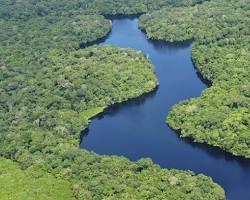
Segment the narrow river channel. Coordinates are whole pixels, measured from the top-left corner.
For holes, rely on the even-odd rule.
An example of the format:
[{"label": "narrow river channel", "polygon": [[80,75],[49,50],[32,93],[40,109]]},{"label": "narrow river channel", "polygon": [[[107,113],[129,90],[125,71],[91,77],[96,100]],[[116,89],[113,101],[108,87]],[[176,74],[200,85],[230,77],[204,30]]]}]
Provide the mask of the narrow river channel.
[{"label": "narrow river channel", "polygon": [[149,41],[143,32],[138,29],[138,18],[118,18],[113,20],[112,31],[105,41],[99,44],[104,45],[109,44],[118,47],[127,47],[139,50],[149,57],[154,66],[160,85],[156,91],[144,96],[110,108],[102,115],[94,119],[85,133],[80,144],[81,147],[103,155],[122,155],[133,161],[143,158],[148,157],[152,159],[154,163],[158,164],[162,167],[186,170],[191,170],[197,173],[203,173],[211,177],[225,189],[226,195],[228,200],[250,200],[250,161],[234,157],[218,149],[199,144],[195,144],[187,140],[180,139],[177,133],[169,128],[165,122],[166,117],[172,106],[177,103],[183,100],[199,96],[203,90],[207,87],[204,81],[202,81],[194,68],[191,59],[191,43],[175,44],[169,44]]}]

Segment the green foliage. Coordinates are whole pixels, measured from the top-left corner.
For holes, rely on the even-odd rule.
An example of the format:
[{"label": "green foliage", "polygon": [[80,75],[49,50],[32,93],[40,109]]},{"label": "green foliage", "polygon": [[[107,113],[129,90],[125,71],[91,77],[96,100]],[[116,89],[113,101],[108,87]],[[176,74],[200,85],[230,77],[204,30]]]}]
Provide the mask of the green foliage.
[{"label": "green foliage", "polygon": [[[93,46],[79,51],[80,44],[90,43],[98,39],[105,37],[110,30],[111,25],[109,21],[99,14],[113,14],[117,13],[128,14],[145,12],[150,9],[156,9],[160,6],[177,6],[176,1],[168,0],[159,0],[157,4],[148,0],[135,2],[122,0],[116,1],[67,1],[63,0],[45,1],[28,0],[18,1],[6,1],[0,0],[0,96],[0,155],[15,161],[26,171],[19,170],[16,165],[5,160],[1,161],[0,168],[0,176],[5,184],[10,180],[11,187],[6,188],[2,195],[19,195],[25,199],[64,199],[71,198],[67,182],[59,179],[67,180],[70,184],[75,199],[162,199],[211,199],[220,200],[225,198],[224,192],[222,188],[203,175],[196,176],[190,172],[162,169],[147,159],[136,162],[131,162],[121,157],[100,156],[91,152],[79,149],[79,135],[81,130],[86,128],[91,117],[102,111],[107,106],[139,96],[154,89],[158,83],[151,63],[139,52],[129,49],[119,49],[109,46],[101,47]],[[180,1],[178,5],[191,5],[201,1]],[[14,193],[12,188],[17,188],[18,192]],[[36,196],[27,196],[32,188],[31,194]],[[22,188],[27,192],[19,193]],[[1,177],[3,173],[8,175]]]},{"label": "green foliage", "polygon": [[98,114],[104,111],[104,107],[93,107],[95,108],[91,108],[87,110],[86,110],[82,113],[83,117],[84,117],[88,120],[89,120]]},{"label": "green foliage", "polygon": [[12,199],[19,200],[33,200],[35,199],[40,200],[44,200],[44,199],[48,200],[63,199],[68,200],[73,198],[73,194],[72,194],[69,182],[60,180],[52,177],[51,175],[46,175],[43,171],[42,175],[37,176],[38,172],[35,172],[31,169],[26,170],[24,171],[20,169],[18,165],[11,161],[0,157],[0,184],[1,188],[0,193],[0,200],[8,200]]},{"label": "green foliage", "polygon": [[[3,73],[7,76],[0,82],[2,90],[1,110],[12,116],[11,124],[17,125],[26,123],[33,124],[32,126],[44,128],[70,134],[78,134],[83,126],[90,116],[89,109],[99,107],[105,107],[116,102],[121,102],[133,97],[138,96],[155,88],[157,83],[152,65],[148,61],[141,53],[128,49],[118,49],[111,47],[97,47],[95,46],[84,50],[74,51],[66,55],[59,55],[57,54],[49,55],[49,60],[53,65],[44,66],[40,69],[37,69],[31,76],[30,71],[17,74],[17,76],[8,76],[10,68],[3,69]],[[17,81],[17,87],[12,86]],[[82,117],[85,111],[87,117]],[[5,126],[9,126],[6,122]]]},{"label": "green foliage", "polygon": [[23,20],[27,20],[33,17],[43,17],[48,15],[59,16],[66,16],[71,17],[72,15],[83,14],[105,14],[109,15],[120,14],[135,14],[148,12],[153,10],[157,10],[163,7],[186,6],[194,5],[205,1],[207,0],[156,0],[152,1],[152,0],[99,0],[70,0],[72,1],[64,0],[43,1],[37,0],[24,0],[20,1],[4,0],[0,0],[0,18],[7,19]]},{"label": "green foliage", "polygon": [[55,63],[51,63],[50,57],[54,55],[65,53],[80,48],[80,44],[92,42],[107,35],[111,27],[111,22],[102,16],[96,15],[75,15],[77,16],[65,17],[59,17],[51,16],[32,18],[29,20],[24,22],[8,20],[0,20],[1,29],[0,30],[0,36],[1,48],[0,52],[1,60],[1,69],[9,68],[9,64],[13,68],[12,71],[17,70],[18,72],[26,70],[29,66],[31,71],[44,66],[52,65]]},{"label": "green foliage", "polygon": [[93,10],[97,10],[102,14],[114,15],[115,14],[132,14],[145,13],[153,10],[157,10],[163,7],[170,7],[185,6],[189,6],[204,2],[206,0],[177,0],[179,1],[173,0],[157,0],[151,1],[153,0],[119,0],[113,1],[115,0],[108,0],[104,1],[100,0],[95,0],[90,3],[89,4],[88,8]]},{"label": "green foliage", "polygon": [[149,38],[171,41],[182,41],[190,39],[194,39],[194,45],[192,51],[193,60],[196,66],[204,77],[212,81],[212,87],[203,92],[200,98],[184,102],[174,107],[167,120],[171,127],[181,130],[182,137],[190,137],[197,141],[219,147],[235,155],[239,155],[250,158],[250,97],[249,93],[250,83],[250,50],[249,48],[250,38],[249,34],[250,30],[249,23],[250,25],[249,1],[245,0],[239,0],[235,1],[213,1],[192,7],[186,8],[165,9],[148,14],[141,17],[140,26],[146,31]]},{"label": "green foliage", "polygon": [[198,7],[185,7],[185,9],[183,8],[166,8],[152,13],[148,13],[140,17],[139,26],[142,30],[146,31],[147,35],[148,38],[152,39],[161,40],[165,40],[170,42],[179,41],[183,41],[188,40],[193,38],[193,35],[195,31],[192,25],[195,24],[194,17],[194,13],[196,12],[197,8]]}]

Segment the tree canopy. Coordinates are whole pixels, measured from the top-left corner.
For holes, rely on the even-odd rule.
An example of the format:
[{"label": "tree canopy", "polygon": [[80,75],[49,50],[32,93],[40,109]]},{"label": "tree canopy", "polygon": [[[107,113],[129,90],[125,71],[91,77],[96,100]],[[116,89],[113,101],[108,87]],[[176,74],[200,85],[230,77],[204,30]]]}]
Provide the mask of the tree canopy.
[{"label": "tree canopy", "polygon": [[102,15],[111,14],[135,14],[149,12],[161,7],[188,6],[203,2],[199,0],[184,1],[161,0],[129,1],[75,0],[71,1],[59,0],[48,1],[28,0],[19,1],[11,0],[0,0],[0,96],[0,156],[16,162],[18,166],[12,162],[1,158],[0,171],[0,181],[7,182],[6,189],[1,197],[8,199],[9,195],[13,195],[13,187],[17,187],[17,194],[21,193],[20,185],[25,185],[22,198],[26,199],[46,194],[50,195],[47,199],[139,199],[189,199],[220,200],[225,198],[223,189],[209,178],[203,175],[195,175],[191,172],[174,170],[161,169],[158,165],[154,165],[150,159],[143,159],[137,162],[132,162],[122,157],[101,156],[94,153],[79,149],[79,142],[80,132],[87,127],[90,119],[109,105],[127,100],[141,95],[154,89],[158,83],[152,64],[142,53],[131,49],[120,49],[109,46],[102,47],[92,46],[81,50],[80,47],[91,43],[106,36],[110,32],[111,22]]},{"label": "tree canopy", "polygon": [[182,137],[191,137],[197,142],[206,143],[219,147],[233,154],[250,158],[250,71],[250,51],[249,47],[250,39],[250,12],[249,0],[225,1],[218,1],[216,0],[192,7],[171,9],[166,8],[162,10],[141,16],[140,27],[146,31],[149,38],[170,41],[183,41],[192,39],[194,43],[192,50],[192,59],[197,68],[205,78],[211,80],[212,86],[203,92],[201,97],[182,102],[178,105],[174,106],[172,111],[169,115],[167,121],[173,129],[180,129]]},{"label": "tree canopy", "polygon": [[22,200],[35,200],[33,199],[41,200],[48,199],[46,200],[62,199],[69,200],[73,198],[73,194],[69,182],[61,180],[55,178],[50,175],[36,169],[36,171],[31,168],[27,170],[21,170],[17,164],[11,161],[6,159],[0,158],[0,182],[1,188],[0,193],[1,199],[5,200],[9,199]]}]

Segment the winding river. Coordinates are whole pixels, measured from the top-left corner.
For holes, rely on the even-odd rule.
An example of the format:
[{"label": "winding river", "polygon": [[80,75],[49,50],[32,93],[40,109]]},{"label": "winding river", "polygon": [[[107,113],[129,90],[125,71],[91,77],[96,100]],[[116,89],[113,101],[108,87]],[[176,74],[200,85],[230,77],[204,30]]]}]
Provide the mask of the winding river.
[{"label": "winding river", "polygon": [[153,42],[148,40],[143,32],[138,29],[138,18],[118,18],[113,20],[112,31],[106,39],[100,45],[110,44],[117,47],[127,47],[142,51],[146,55],[150,58],[154,66],[160,85],[157,90],[145,96],[111,107],[104,113],[93,120],[88,129],[84,134],[80,145],[81,147],[95,152],[100,154],[111,155],[122,155],[133,161],[146,157],[151,158],[154,162],[162,167],[186,170],[191,170],[197,173],[203,173],[211,177],[225,189],[227,199],[232,200],[250,200],[250,161],[234,157],[218,149],[199,144],[192,143],[188,140],[180,139],[177,133],[169,128],[165,122],[165,119],[172,106],[182,100],[199,96],[203,90],[207,87],[205,81],[202,80],[194,68],[191,59],[191,43],[174,44],[170,44],[159,42]]}]

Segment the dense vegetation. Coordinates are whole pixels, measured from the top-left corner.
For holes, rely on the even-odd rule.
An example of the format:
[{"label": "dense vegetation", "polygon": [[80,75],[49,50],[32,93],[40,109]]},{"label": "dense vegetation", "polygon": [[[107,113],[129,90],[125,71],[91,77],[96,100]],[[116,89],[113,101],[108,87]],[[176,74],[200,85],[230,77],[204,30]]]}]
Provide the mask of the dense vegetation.
[{"label": "dense vegetation", "polygon": [[42,200],[46,199],[47,200],[62,199],[67,200],[72,199],[72,193],[70,188],[70,184],[66,181],[63,181],[55,178],[50,175],[45,175],[44,172],[35,171],[31,168],[24,171],[20,169],[18,165],[7,159],[0,158],[0,183],[1,187],[0,194],[0,199],[5,200],[9,199],[22,200],[32,200],[36,199],[38,200]]},{"label": "dense vegetation", "polygon": [[132,14],[145,13],[150,11],[157,10],[163,7],[171,7],[186,6],[190,6],[195,5],[195,4],[204,2],[206,0],[177,0],[179,1],[173,0],[153,0],[155,1],[149,0],[115,0],[117,1],[111,0],[107,0],[103,1],[97,0],[93,0],[95,1],[90,1],[92,2],[88,4],[88,8],[94,10],[98,10],[98,12],[105,15],[105,14],[109,15],[120,14]]},{"label": "dense vegetation", "polygon": [[51,1],[39,0],[24,0],[20,1],[10,0],[0,0],[0,18],[5,19],[27,20],[33,17],[37,16],[41,17],[49,15],[64,16],[70,16],[80,14],[102,14],[107,15],[122,14],[135,14],[144,13],[164,7],[189,6],[204,2],[205,0],[153,0],[155,1],[149,0],[93,0],[70,0],[72,1],[64,0],[55,0]]},{"label": "dense vegetation", "polygon": [[140,24],[141,28],[145,30],[149,38],[170,41],[182,41],[191,39],[195,41],[192,51],[192,57],[195,64],[204,77],[212,81],[212,87],[203,92],[201,97],[186,101],[174,106],[172,111],[169,115],[167,121],[173,129],[180,129],[182,137],[191,137],[197,142],[206,143],[219,147],[235,155],[240,155],[250,159],[250,54],[250,2],[246,0],[229,1],[231,0],[219,1],[218,0],[191,7],[185,8],[165,9],[142,16]]},{"label": "dense vegetation", "polygon": [[[17,188],[16,195],[20,194],[20,199],[38,199],[43,197],[41,193],[48,195],[45,199],[66,199],[70,198],[81,199],[167,199],[224,199],[224,191],[209,178],[203,175],[196,176],[191,172],[163,169],[146,159],[135,162],[131,162],[121,157],[114,157],[100,156],[94,153],[79,149],[79,143],[80,131],[88,126],[89,119],[111,104],[124,101],[130,98],[139,96],[154,89],[158,83],[151,64],[141,53],[130,49],[118,49],[110,46],[102,47],[93,46],[83,50],[79,49],[82,44],[90,43],[98,39],[105,37],[110,30],[110,21],[99,14],[109,14],[122,13],[126,14],[139,13],[165,5],[177,6],[176,1],[166,0],[160,0],[156,3],[148,0],[135,2],[131,1],[82,1],[78,0],[70,1],[0,0],[0,115],[0,156],[10,159],[19,164],[21,169],[11,162],[1,158],[0,173],[0,180],[1,186],[8,181],[10,185],[6,184],[6,189],[0,197],[4,199],[13,198],[13,187]],[[185,5],[191,5],[201,1],[179,1],[178,6]],[[106,9],[105,5],[110,2],[111,6]],[[25,185],[21,194],[21,185]]]}]

